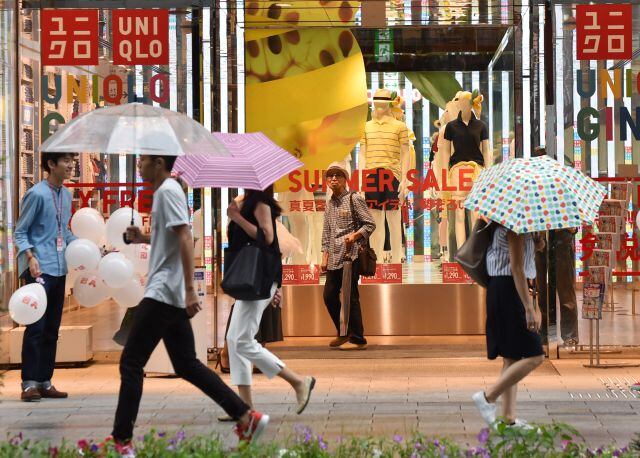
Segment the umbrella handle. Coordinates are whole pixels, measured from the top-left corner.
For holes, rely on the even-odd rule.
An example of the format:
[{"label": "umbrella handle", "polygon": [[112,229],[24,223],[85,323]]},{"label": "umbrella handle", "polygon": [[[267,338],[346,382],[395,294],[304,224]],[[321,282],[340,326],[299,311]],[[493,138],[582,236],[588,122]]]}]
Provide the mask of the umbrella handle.
[{"label": "umbrella handle", "polygon": [[[132,161],[132,171],[131,169],[132,175],[131,181],[132,185],[132,196],[131,209],[132,207],[131,215],[131,219],[130,226],[134,226],[134,213],[135,191],[135,160]],[[123,240],[126,245],[133,243],[127,238],[126,233],[123,233]]]},{"label": "umbrella handle", "polygon": [[[123,240],[126,245],[128,245],[132,243],[127,237],[126,232],[122,234],[123,236]],[[132,227],[135,223],[134,222],[133,210],[134,211],[132,206],[132,216],[130,224]]]}]

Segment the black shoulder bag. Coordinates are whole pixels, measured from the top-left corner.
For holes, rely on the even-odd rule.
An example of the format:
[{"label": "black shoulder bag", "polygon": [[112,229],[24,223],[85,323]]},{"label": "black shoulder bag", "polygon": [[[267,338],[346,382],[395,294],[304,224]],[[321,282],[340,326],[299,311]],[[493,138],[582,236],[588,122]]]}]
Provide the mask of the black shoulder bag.
[{"label": "black shoulder bag", "polygon": [[465,272],[477,283],[481,286],[486,288],[489,281],[489,277],[486,265],[486,253],[493,240],[493,235],[498,224],[494,222],[486,223],[483,219],[478,219],[475,224],[469,237],[457,251],[454,258],[462,267]]},{"label": "black shoulder bag", "polygon": [[258,239],[249,242],[238,249],[233,250],[225,249],[225,258],[227,262],[221,287],[226,294],[238,300],[254,301],[271,298],[271,290],[273,283],[277,281],[281,259],[274,220],[274,242],[270,247],[266,244],[264,233],[259,226],[257,233]]},{"label": "black shoulder bag", "polygon": [[[359,244],[358,250],[359,270],[359,274],[365,276],[374,276],[376,272],[377,257],[375,251],[370,247],[369,238],[366,238],[365,243]],[[350,206],[353,220],[357,230],[361,229],[362,224],[357,215],[354,208],[353,199],[353,191],[350,195]]]}]

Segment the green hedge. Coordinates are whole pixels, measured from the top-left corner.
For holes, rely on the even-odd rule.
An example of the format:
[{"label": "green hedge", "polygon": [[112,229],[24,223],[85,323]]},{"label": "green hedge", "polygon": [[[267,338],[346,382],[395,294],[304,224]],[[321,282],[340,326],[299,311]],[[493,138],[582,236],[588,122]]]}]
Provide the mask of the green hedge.
[{"label": "green hedge", "polygon": [[[345,437],[331,442],[323,439],[304,426],[297,426],[290,439],[282,443],[273,442],[227,449],[218,438],[202,436],[186,437],[185,432],[169,433],[153,431],[137,439],[132,445],[137,458],[175,457],[240,458],[250,457],[273,458],[322,458],[329,457],[352,458],[406,458],[507,457],[511,458],[586,457],[640,457],[640,435],[626,447],[620,448],[611,445],[595,449],[587,447],[583,438],[576,430],[564,424],[555,423],[545,425],[534,425],[534,429],[526,430],[499,425],[495,431],[483,430],[478,434],[478,442],[476,446],[460,445],[447,439],[429,438],[418,433],[408,437],[376,438]],[[45,442],[34,442],[27,440],[20,434],[0,443],[0,458],[45,457],[99,457],[110,458],[121,457],[126,451],[109,439],[99,443],[88,440],[82,440],[74,444],[64,441],[57,447]]]}]

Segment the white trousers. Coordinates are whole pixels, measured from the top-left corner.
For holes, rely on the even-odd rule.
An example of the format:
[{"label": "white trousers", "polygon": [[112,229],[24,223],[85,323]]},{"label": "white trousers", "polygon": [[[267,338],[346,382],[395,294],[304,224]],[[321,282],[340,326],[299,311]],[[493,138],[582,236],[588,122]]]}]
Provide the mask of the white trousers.
[{"label": "white trousers", "polygon": [[252,385],[252,364],[259,368],[264,375],[271,379],[281,372],[285,365],[282,361],[265,348],[260,345],[255,338],[259,327],[264,310],[270,305],[277,288],[275,283],[271,291],[271,298],[257,301],[245,301],[239,300],[235,302],[227,335],[227,342],[229,357],[231,380],[232,385]]}]

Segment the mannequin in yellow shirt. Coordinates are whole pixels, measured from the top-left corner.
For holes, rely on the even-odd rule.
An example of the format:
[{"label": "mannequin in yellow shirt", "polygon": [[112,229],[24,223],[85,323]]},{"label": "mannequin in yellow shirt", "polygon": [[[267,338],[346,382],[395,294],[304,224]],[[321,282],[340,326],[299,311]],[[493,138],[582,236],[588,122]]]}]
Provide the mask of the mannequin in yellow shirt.
[{"label": "mannequin in yellow shirt", "polygon": [[[394,118],[391,111],[393,99],[391,91],[387,89],[377,89],[374,94],[372,120],[368,121],[365,126],[365,133],[360,144],[358,167],[361,171],[368,170],[373,177],[368,177],[367,182],[372,182],[378,191],[374,192],[365,192],[365,197],[370,208],[376,224],[376,229],[372,235],[370,242],[379,259],[383,259],[385,235],[385,216],[389,227],[392,263],[400,263],[403,257],[402,238],[402,219],[400,207],[405,201],[407,194],[407,173],[410,168],[410,143],[408,131],[405,123]],[[392,172],[394,183],[398,188],[389,190],[382,186],[381,179],[372,179],[376,176],[381,177],[384,173],[388,177]],[[362,183],[366,182],[363,177]]]}]

